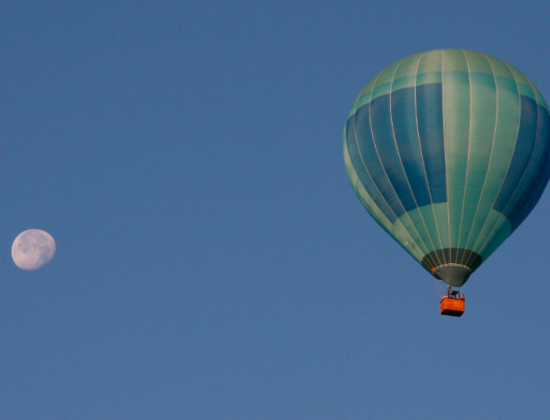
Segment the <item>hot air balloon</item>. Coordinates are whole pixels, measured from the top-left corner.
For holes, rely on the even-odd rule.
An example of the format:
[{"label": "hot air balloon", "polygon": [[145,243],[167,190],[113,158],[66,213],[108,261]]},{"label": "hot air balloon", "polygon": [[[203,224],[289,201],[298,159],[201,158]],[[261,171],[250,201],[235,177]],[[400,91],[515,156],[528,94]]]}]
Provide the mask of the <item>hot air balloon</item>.
[{"label": "hot air balloon", "polygon": [[[489,55],[468,50],[444,49],[416,54],[398,61],[378,73],[360,92],[353,104],[344,129],[344,156],[348,177],[358,198],[378,224],[433,276],[453,287],[461,287],[470,276],[518,227],[533,209],[541,196],[550,176],[550,118],[547,104],[539,91],[530,79],[510,64]],[[458,296],[450,288],[446,300]],[[462,315],[463,301],[461,309],[450,315]]]}]

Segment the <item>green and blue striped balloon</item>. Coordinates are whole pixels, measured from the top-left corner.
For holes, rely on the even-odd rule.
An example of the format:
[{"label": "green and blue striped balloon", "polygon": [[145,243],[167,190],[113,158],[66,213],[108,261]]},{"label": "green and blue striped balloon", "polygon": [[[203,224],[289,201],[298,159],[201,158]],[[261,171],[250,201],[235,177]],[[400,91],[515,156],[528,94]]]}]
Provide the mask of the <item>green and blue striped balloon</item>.
[{"label": "green and blue striped balloon", "polygon": [[525,219],[539,200],[550,177],[550,120],[547,103],[530,79],[510,64],[486,54],[465,50],[445,49],[416,54],[396,62],[378,73],[361,91],[354,102],[344,130],[344,155],[347,172],[356,195],[375,220],[407,251],[431,273],[451,286],[462,286],[472,273],[498,248]]}]

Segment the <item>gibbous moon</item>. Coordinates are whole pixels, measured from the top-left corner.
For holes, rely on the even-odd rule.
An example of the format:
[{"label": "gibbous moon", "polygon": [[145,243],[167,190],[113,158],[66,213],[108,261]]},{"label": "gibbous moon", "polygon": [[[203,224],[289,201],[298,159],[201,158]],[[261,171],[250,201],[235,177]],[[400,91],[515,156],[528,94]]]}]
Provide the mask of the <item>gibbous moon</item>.
[{"label": "gibbous moon", "polygon": [[46,232],[38,229],[31,229],[23,232],[17,236],[12,246],[12,257],[16,265],[20,268],[26,270],[35,270],[47,264],[54,256],[56,249],[56,245],[53,237]]}]

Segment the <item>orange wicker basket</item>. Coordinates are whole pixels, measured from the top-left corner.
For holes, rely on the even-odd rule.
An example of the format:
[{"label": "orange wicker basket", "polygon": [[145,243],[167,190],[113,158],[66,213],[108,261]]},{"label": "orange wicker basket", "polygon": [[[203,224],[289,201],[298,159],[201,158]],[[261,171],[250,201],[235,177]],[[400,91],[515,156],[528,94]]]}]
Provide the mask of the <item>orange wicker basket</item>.
[{"label": "orange wicker basket", "polygon": [[440,306],[440,314],[445,315],[459,317],[464,313],[465,309],[465,300],[462,298],[454,298],[445,296],[441,299]]}]

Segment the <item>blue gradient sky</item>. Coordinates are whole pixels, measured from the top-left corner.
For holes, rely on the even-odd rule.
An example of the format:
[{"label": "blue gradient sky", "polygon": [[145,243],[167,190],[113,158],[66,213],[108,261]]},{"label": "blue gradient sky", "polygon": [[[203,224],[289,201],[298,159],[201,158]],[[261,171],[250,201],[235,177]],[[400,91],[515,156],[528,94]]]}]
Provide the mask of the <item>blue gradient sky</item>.
[{"label": "blue gradient sky", "polygon": [[[510,62],[530,77],[550,100],[548,45],[550,4],[546,1],[383,1],[298,2],[228,1],[46,1],[4,2],[0,7],[1,206],[0,251],[0,416],[2,420],[37,419],[405,419],[496,419],[545,418],[550,408],[549,331],[547,309],[550,299],[548,242],[550,199],[547,192],[522,227],[475,273],[463,290],[467,297],[467,313],[459,319],[440,316],[434,280],[376,225],[357,200],[347,180],[342,155],[342,129],[355,95],[378,71],[402,57],[436,48],[463,48],[485,52]],[[10,247],[17,234],[29,228],[45,229],[57,240],[57,255],[49,265],[35,272],[23,272],[11,262]]]}]

